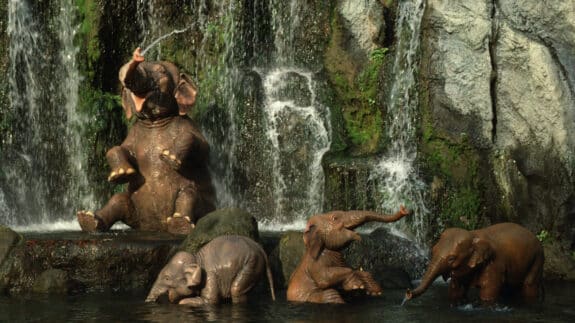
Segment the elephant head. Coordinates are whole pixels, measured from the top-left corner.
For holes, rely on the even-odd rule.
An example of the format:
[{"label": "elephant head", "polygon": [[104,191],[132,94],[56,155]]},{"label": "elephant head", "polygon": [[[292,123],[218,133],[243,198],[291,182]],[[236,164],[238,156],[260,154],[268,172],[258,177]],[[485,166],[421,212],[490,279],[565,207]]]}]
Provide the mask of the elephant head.
[{"label": "elephant head", "polygon": [[167,294],[170,302],[175,303],[181,299],[188,296],[193,296],[197,293],[202,282],[202,269],[196,260],[196,257],[188,252],[181,251],[176,253],[164,268],[160,272],[146,299],[146,302],[154,302],[162,295]]},{"label": "elephant head", "polygon": [[394,222],[411,213],[402,206],[395,215],[381,215],[377,213],[369,211],[335,211],[323,214],[314,215],[309,219],[303,235],[304,244],[314,259],[318,258],[324,248],[336,251],[343,249],[353,241],[361,239],[359,234],[352,230],[368,222]]},{"label": "elephant head", "polygon": [[419,286],[413,290],[407,290],[405,298],[408,300],[424,293],[440,274],[446,281],[449,277],[456,278],[463,277],[475,271],[481,265],[493,257],[493,249],[488,241],[478,237],[472,232],[458,228],[449,228],[442,233],[438,241],[432,248],[432,258],[424,275]]},{"label": "elephant head", "polygon": [[140,119],[149,119],[153,120],[176,115],[185,115],[195,102],[197,90],[195,85],[187,75],[179,72],[178,68],[172,63],[164,61],[150,62],[144,61],[144,57],[140,54],[140,47],[133,52],[133,58],[120,69],[119,78],[123,86],[122,95],[122,105],[129,120],[134,112]]}]

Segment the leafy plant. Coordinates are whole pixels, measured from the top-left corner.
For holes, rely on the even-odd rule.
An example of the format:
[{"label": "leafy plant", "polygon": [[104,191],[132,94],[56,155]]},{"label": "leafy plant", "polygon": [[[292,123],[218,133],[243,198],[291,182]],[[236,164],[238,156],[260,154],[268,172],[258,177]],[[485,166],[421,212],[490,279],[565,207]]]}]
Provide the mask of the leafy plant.
[{"label": "leafy plant", "polygon": [[543,229],[537,234],[537,238],[540,242],[544,243],[549,240],[550,236],[548,231]]}]

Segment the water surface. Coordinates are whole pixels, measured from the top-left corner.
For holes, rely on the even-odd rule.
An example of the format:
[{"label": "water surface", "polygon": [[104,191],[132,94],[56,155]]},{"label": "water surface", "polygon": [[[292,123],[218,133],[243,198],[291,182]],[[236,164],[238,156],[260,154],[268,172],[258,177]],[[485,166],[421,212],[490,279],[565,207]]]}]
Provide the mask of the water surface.
[{"label": "water surface", "polygon": [[377,298],[361,297],[351,298],[349,304],[342,305],[295,304],[285,301],[285,291],[278,291],[278,301],[272,302],[266,293],[257,296],[248,304],[237,305],[227,304],[194,308],[169,304],[143,303],[147,291],[131,293],[102,293],[67,296],[40,296],[12,297],[0,296],[0,322],[107,322],[251,322],[423,322],[575,322],[575,283],[555,283],[547,282],[546,287],[546,299],[541,305],[529,306],[514,304],[503,304],[490,309],[480,308],[470,304],[454,308],[450,307],[446,298],[446,284],[433,285],[427,293],[401,307],[404,290],[386,290],[383,296]]}]

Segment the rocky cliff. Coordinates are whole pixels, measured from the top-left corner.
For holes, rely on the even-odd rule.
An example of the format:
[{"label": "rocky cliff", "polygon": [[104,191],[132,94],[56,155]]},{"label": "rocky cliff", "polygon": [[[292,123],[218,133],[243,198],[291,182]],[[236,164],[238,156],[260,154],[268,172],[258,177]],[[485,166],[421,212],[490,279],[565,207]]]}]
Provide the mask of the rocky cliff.
[{"label": "rocky cliff", "polygon": [[[213,142],[214,170],[221,179],[219,196],[249,210],[259,220],[273,220],[275,169],[282,169],[288,196],[298,196],[307,182],[300,178],[315,176],[322,168],[300,173],[302,160],[311,160],[313,146],[299,143],[312,136],[308,118],[299,120],[288,113],[279,114],[280,126],[271,130],[290,130],[278,136],[280,161],[274,164],[265,120],[266,94],[263,88],[268,71],[279,66],[298,67],[287,74],[292,83],[285,86],[285,94],[303,93],[294,100],[298,105],[314,99],[329,137],[329,149],[323,157],[323,201],[315,201],[325,209],[377,209],[386,196],[381,194],[371,174],[375,164],[395,139],[388,136],[390,86],[395,78],[393,64],[399,41],[410,35],[397,33],[398,0],[231,1],[183,0],[174,1],[152,0],[146,2],[77,0],[79,66],[82,76],[80,106],[96,120],[85,127],[92,154],[89,174],[94,186],[105,179],[104,150],[122,140],[121,110],[117,103],[117,70],[137,45],[147,45],[160,36],[187,27],[189,31],[167,38],[149,52],[149,57],[172,60],[197,79],[201,90],[194,115]],[[505,220],[522,223],[544,240],[550,251],[570,266],[574,260],[575,234],[575,7],[568,1],[463,1],[431,0],[421,1],[424,10],[415,91],[419,98],[416,120],[417,152],[416,168],[425,183],[429,243],[447,226],[462,226],[470,229]],[[0,98],[0,128],[7,139],[12,116],[4,89]],[[61,6],[60,0],[41,0],[38,7]],[[288,201],[283,210],[299,208],[304,203]],[[0,12],[9,12],[9,0],[0,1]],[[112,189],[104,187],[96,196],[108,195]],[[0,50],[0,62],[6,62],[8,53]],[[1,42],[9,42],[9,35],[1,33]],[[5,81],[0,81],[0,87],[7,89]]]}]

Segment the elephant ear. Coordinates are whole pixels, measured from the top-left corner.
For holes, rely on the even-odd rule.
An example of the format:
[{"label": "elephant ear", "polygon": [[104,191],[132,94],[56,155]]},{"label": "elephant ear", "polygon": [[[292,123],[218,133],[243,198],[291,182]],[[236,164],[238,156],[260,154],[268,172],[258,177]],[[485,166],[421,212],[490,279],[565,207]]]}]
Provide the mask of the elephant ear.
[{"label": "elephant ear", "polygon": [[201,284],[202,278],[202,271],[200,266],[196,264],[191,264],[193,265],[187,265],[184,269],[184,273],[188,287],[193,287],[198,286]]},{"label": "elephant ear", "polygon": [[303,237],[305,246],[308,253],[316,260],[320,254],[323,249],[324,245],[319,233],[319,230],[315,224],[308,224],[304,232]]},{"label": "elephant ear", "polygon": [[122,88],[122,93],[121,97],[122,105],[125,115],[128,120],[131,119],[133,111],[135,111],[135,103],[132,97],[132,92],[128,89],[125,87]]},{"label": "elephant ear", "polygon": [[187,114],[188,110],[194,105],[196,99],[197,89],[194,83],[188,75],[181,73],[179,79],[179,81],[176,87],[175,94],[174,93],[179,109],[179,114],[183,115]]},{"label": "elephant ear", "polygon": [[474,268],[478,265],[483,263],[490,259],[493,255],[493,251],[488,241],[477,237],[473,239],[472,246],[473,251],[468,261],[468,265],[470,268]]}]

